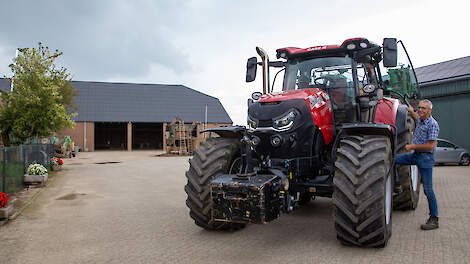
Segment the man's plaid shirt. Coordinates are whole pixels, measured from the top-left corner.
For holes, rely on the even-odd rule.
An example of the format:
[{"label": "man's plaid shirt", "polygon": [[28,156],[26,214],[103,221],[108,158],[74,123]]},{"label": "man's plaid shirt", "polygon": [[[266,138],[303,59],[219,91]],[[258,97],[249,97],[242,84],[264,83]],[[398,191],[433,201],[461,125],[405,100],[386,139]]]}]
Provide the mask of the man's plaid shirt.
[{"label": "man's plaid shirt", "polygon": [[439,130],[439,126],[436,120],[431,116],[425,120],[424,121],[419,118],[418,119],[417,127],[416,128],[413,137],[413,144],[426,144],[428,141],[433,140],[437,140],[438,138]]}]

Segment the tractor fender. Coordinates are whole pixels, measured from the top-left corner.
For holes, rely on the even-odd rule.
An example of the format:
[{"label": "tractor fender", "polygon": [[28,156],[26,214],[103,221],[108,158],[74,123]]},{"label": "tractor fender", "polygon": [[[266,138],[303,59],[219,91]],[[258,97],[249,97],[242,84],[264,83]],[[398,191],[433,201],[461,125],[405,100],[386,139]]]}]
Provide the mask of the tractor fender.
[{"label": "tractor fender", "polygon": [[241,139],[246,132],[248,130],[243,126],[231,126],[229,127],[217,127],[208,129],[201,131],[201,133],[205,133],[210,132],[216,133],[218,135],[223,138],[237,138]]},{"label": "tractor fender", "polygon": [[406,122],[407,124],[407,118],[409,114],[407,109],[406,105],[399,105],[397,110],[395,122],[396,132],[397,135],[403,134],[402,133],[407,131]]},{"label": "tractor fender", "polygon": [[[342,125],[341,134],[352,135],[359,135],[357,134],[366,135],[384,135],[390,138],[392,150],[395,149],[396,138],[396,134],[394,132],[395,129],[393,125],[385,124],[363,123],[347,123]],[[339,136],[338,138],[337,140],[339,140]],[[394,157],[394,152],[393,155]]]}]

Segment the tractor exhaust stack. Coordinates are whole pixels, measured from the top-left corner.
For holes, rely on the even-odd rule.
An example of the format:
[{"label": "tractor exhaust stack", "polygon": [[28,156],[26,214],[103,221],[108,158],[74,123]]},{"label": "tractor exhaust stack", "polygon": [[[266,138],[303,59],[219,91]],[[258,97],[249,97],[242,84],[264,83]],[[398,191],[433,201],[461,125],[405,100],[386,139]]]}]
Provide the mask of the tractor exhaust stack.
[{"label": "tractor exhaust stack", "polygon": [[263,82],[263,94],[269,93],[270,91],[270,86],[269,67],[269,59],[268,55],[266,51],[259,47],[256,47],[256,50],[262,60]]}]

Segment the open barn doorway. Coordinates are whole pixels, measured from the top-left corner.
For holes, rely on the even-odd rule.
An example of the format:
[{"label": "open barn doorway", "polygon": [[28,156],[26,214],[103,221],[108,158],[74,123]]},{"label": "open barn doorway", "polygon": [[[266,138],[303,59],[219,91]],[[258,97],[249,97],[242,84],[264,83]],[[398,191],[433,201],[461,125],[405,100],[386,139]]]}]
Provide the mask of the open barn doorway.
[{"label": "open barn doorway", "polygon": [[113,122],[95,122],[95,150],[127,150],[127,123]]},{"label": "open barn doorway", "polygon": [[163,149],[163,123],[133,123],[132,126],[132,150],[153,149]]}]

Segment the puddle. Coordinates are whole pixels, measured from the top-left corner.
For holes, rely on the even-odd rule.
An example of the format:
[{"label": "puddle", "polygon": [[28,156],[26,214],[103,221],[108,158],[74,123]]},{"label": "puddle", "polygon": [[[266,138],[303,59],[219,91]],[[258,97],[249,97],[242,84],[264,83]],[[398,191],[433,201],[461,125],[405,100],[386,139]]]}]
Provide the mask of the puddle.
[{"label": "puddle", "polygon": [[67,194],[60,197],[56,198],[56,200],[73,200],[77,198],[78,196],[82,196],[87,194],[81,193],[69,193],[71,194]]},{"label": "puddle", "polygon": [[104,162],[97,162],[94,164],[108,164],[121,163],[121,161],[108,161]]}]

